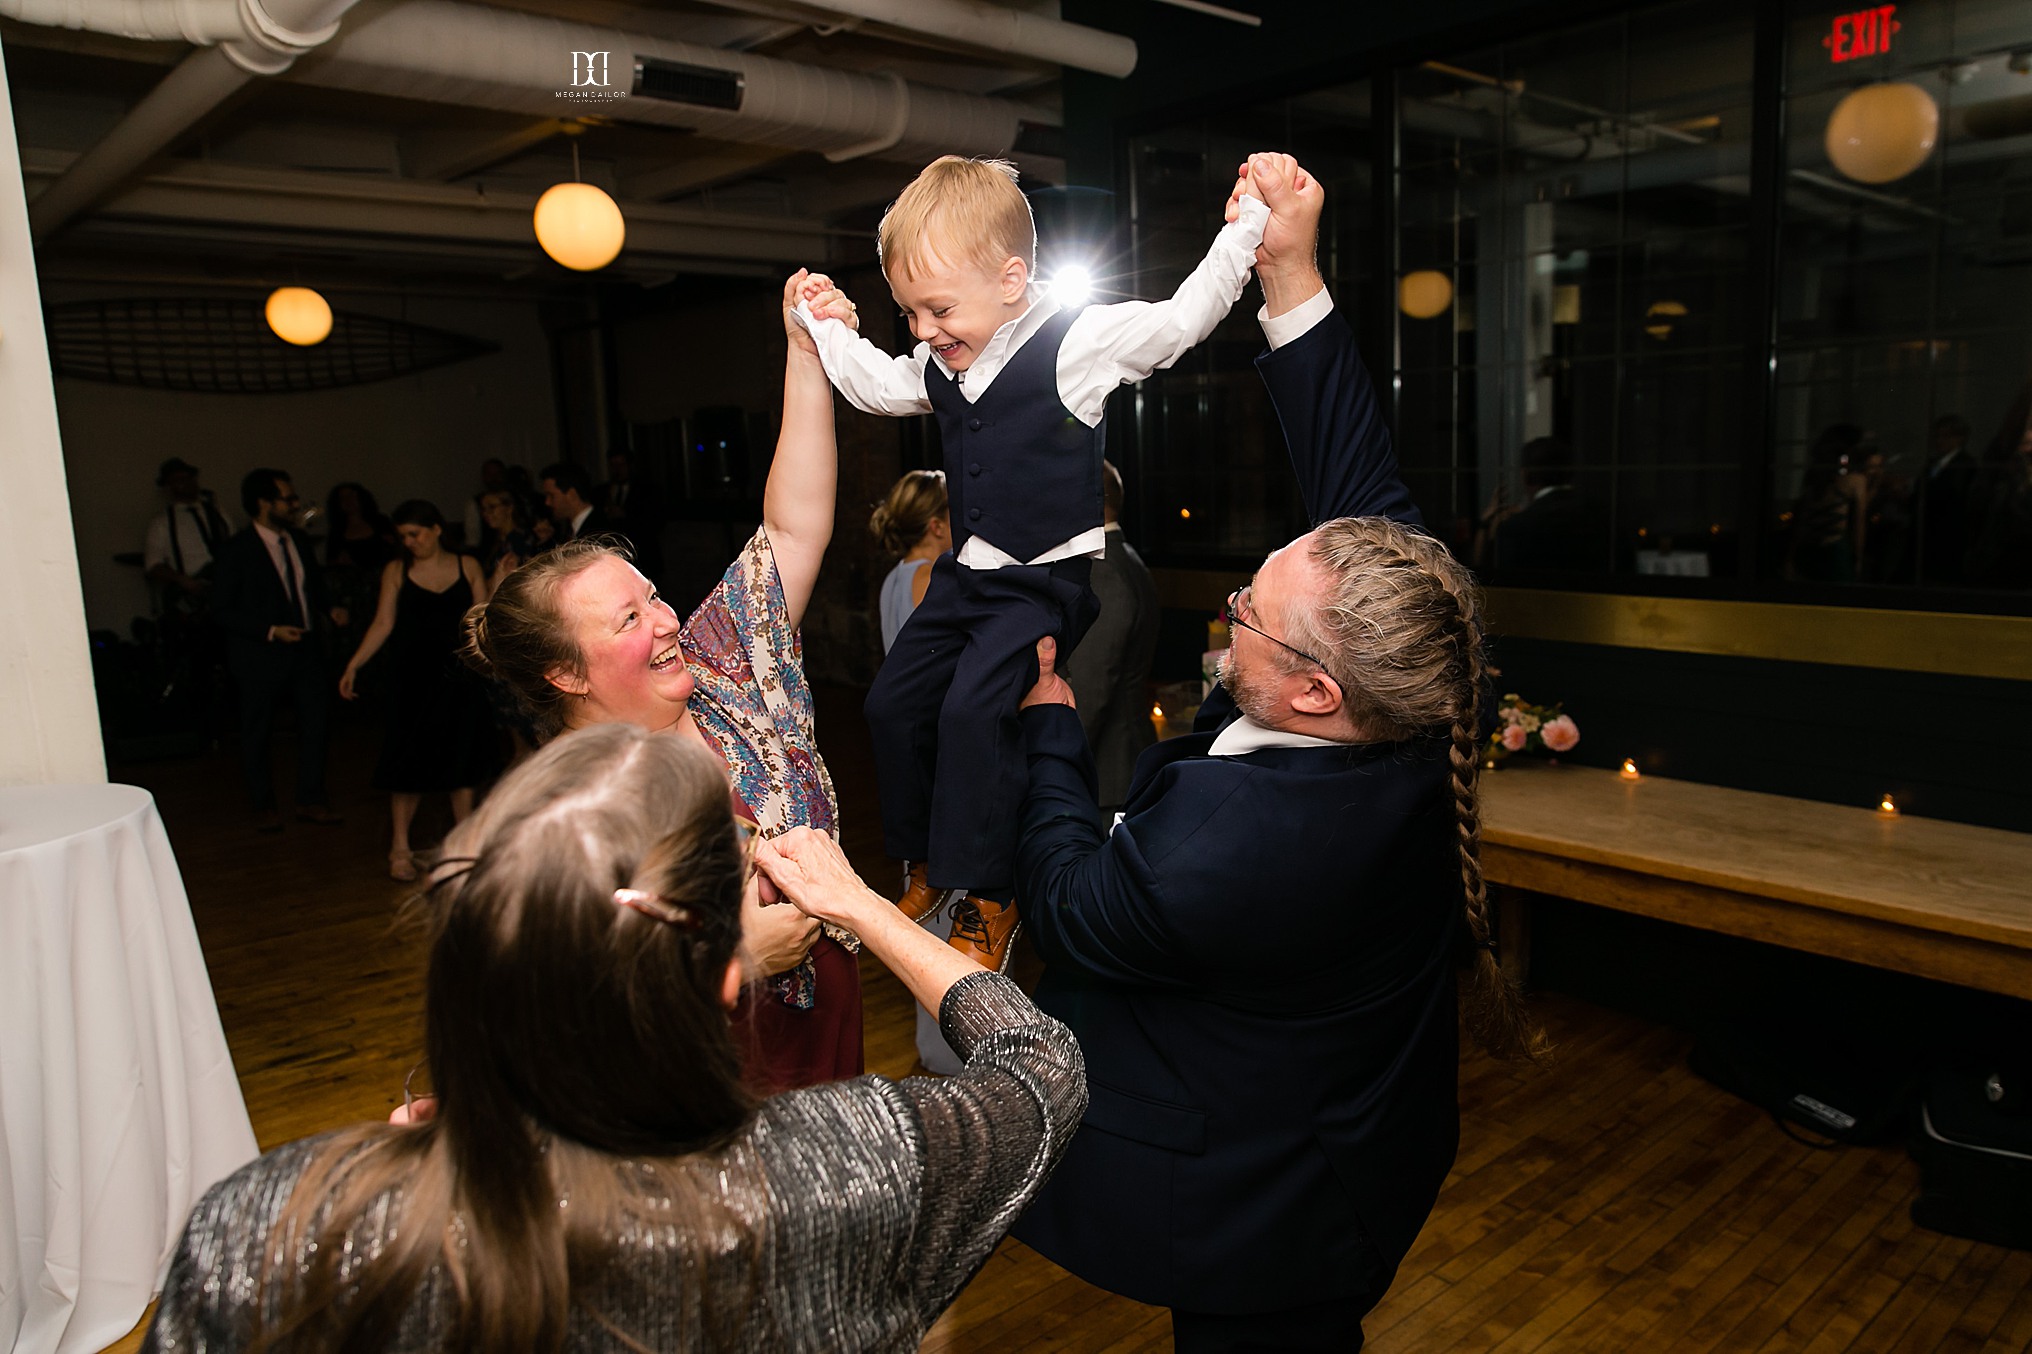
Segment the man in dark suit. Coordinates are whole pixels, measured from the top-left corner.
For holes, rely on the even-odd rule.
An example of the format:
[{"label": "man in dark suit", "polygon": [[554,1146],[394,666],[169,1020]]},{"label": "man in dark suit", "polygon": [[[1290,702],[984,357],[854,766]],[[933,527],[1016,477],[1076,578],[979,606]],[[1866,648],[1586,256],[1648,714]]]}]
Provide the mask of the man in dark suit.
[{"label": "man in dark suit", "polygon": [[1095,758],[1101,808],[1111,811],[1122,806],[1139,754],[1156,740],[1149,710],[1148,685],[1157,642],[1159,607],[1154,580],[1137,551],[1126,541],[1119,519],[1124,497],[1122,477],[1112,462],[1103,461],[1105,554],[1094,562],[1091,585],[1100,605],[1100,614],[1080,643],[1077,657],[1069,662],[1065,673],[1073,689],[1082,726]]},{"label": "man in dark suit", "polygon": [[653,485],[640,481],[633,475],[630,458],[625,452],[615,451],[608,458],[610,478],[599,490],[598,506],[613,528],[628,540],[634,551],[636,568],[653,582],[660,582],[663,569],[662,534],[665,520],[660,498]]},{"label": "man in dark suit", "polygon": [[326,660],[323,625],[345,625],[345,611],[330,604],[310,540],[293,526],[300,502],[287,472],[259,468],[243,478],[241,496],[251,524],[224,544],[212,593],[211,615],[227,642],[227,664],[239,692],[241,757],[247,792],[262,832],[280,831],[282,824],[276,804],[268,744],[278,702],[287,698],[295,705],[299,737],[296,808],[299,820],[328,825],[343,821],[329,806],[324,777],[332,680]]},{"label": "man in dark suit", "polygon": [[[1036,1002],[1076,1032],[1088,1063],[1091,1105],[1065,1159],[1014,1230],[1018,1237],[1091,1283],[1172,1310],[1179,1351],[1357,1349],[1362,1315],[1379,1300],[1431,1209],[1458,1138],[1456,968],[1463,955],[1463,893],[1445,741],[1382,741],[1357,724],[1338,678],[1288,640],[1331,584],[1308,536],[1273,554],[1230,607],[1236,629],[1228,664],[1192,735],[1157,744],[1140,758],[1121,818],[1111,828],[1097,810],[1078,719],[1048,661],[1020,716],[1030,773],[1019,851],[1018,907],[1045,965]],[[1257,361],[1282,423],[1311,521],[1372,516],[1418,524],[1367,375],[1313,261],[1322,193],[1286,156],[1252,158],[1255,189],[1274,213],[1257,260],[1271,350]]]},{"label": "man in dark suit", "polygon": [[618,526],[592,502],[593,492],[589,476],[574,463],[560,462],[544,468],[541,474],[541,486],[545,507],[557,529],[557,540],[566,541],[615,532]]}]

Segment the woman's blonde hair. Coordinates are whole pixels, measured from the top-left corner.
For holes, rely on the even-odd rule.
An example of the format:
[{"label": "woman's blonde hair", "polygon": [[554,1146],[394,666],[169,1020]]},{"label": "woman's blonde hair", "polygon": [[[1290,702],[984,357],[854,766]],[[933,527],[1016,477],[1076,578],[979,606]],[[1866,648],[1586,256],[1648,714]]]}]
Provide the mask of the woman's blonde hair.
[{"label": "woman's blonde hair", "polygon": [[900,557],[915,547],[935,520],[948,511],[948,497],[944,472],[940,470],[911,470],[896,481],[882,503],[873,510],[868,527],[886,553]]},{"label": "woman's blonde hair", "polygon": [[997,274],[1007,259],[1015,256],[1033,271],[1037,235],[1029,203],[1018,186],[1019,171],[1009,161],[948,155],[931,162],[886,210],[878,230],[878,253],[886,277],[919,278],[935,258]]},{"label": "woman's blonde hair", "polygon": [[[1341,689],[1349,720],[1369,738],[1391,741],[1444,734],[1450,743],[1451,783],[1467,935],[1474,948],[1464,996],[1465,1025],[1477,1042],[1496,1056],[1541,1058],[1549,1048],[1543,1032],[1531,1021],[1515,983],[1502,972],[1493,950],[1486,885],[1479,861],[1480,712],[1488,677],[1477,587],[1471,574],[1434,539],[1384,517],[1338,518],[1315,529],[1308,554],[1326,585],[1310,604],[1288,603],[1281,619],[1289,645],[1315,655]],[[1276,663],[1295,666],[1299,657],[1279,648]]]}]

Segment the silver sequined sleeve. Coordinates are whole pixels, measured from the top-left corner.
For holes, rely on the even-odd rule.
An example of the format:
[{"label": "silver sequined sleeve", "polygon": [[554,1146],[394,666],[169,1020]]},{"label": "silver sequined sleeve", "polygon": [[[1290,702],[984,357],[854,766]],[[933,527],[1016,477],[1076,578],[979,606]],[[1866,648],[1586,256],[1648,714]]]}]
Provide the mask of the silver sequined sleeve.
[{"label": "silver sequined sleeve", "polygon": [[[1077,1127],[1087,1096],[1082,1054],[1067,1028],[1041,1013],[1005,978],[983,973],[957,983],[942,1002],[941,1028],[968,1065],[956,1078],[893,1081],[873,1076],[787,1093],[766,1102],[747,1131],[720,1152],[621,1165],[642,1196],[612,1240],[599,1283],[569,1315],[566,1346],[575,1351],[626,1350],[613,1331],[654,1350],[916,1351],[929,1325],[978,1269],[1047,1176]],[[257,1304],[277,1297],[259,1292],[270,1234],[321,1139],[310,1139],[275,1150],[213,1188],[196,1207],[176,1255],[144,1351],[215,1354],[247,1348]],[[707,1241],[656,1219],[672,1172],[684,1172],[759,1244],[757,1252]],[[451,1288],[439,1266],[418,1290],[390,1349],[438,1350],[449,1330]],[[392,1195],[374,1205],[348,1237],[348,1248],[369,1257],[388,1239]],[[713,1319],[682,1298],[688,1276],[703,1279]],[[269,1273],[299,1274],[307,1256],[295,1253]]]}]

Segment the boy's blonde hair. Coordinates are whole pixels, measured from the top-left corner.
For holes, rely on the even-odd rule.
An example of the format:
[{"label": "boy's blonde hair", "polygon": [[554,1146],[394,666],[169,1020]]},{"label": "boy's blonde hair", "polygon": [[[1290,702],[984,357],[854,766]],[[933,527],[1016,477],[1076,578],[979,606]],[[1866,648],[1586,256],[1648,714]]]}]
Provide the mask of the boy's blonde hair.
[{"label": "boy's blonde hair", "polygon": [[886,276],[919,277],[933,256],[958,264],[971,264],[993,275],[1013,255],[1033,270],[1037,234],[1029,204],[1018,186],[1019,170],[1009,161],[945,155],[934,161],[913,180],[883,214],[878,233],[878,252]]}]

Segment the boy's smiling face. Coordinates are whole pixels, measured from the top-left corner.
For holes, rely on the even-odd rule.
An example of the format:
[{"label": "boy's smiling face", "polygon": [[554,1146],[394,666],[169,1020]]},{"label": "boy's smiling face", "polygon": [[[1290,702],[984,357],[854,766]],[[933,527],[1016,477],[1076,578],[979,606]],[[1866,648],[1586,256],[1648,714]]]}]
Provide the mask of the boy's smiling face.
[{"label": "boy's smiling face", "polygon": [[893,295],[916,340],[928,344],[951,371],[966,371],[999,329],[1028,310],[1028,268],[1020,258],[1010,256],[995,273],[973,263],[953,263],[934,250],[926,250],[910,276],[899,271],[889,276]]}]

